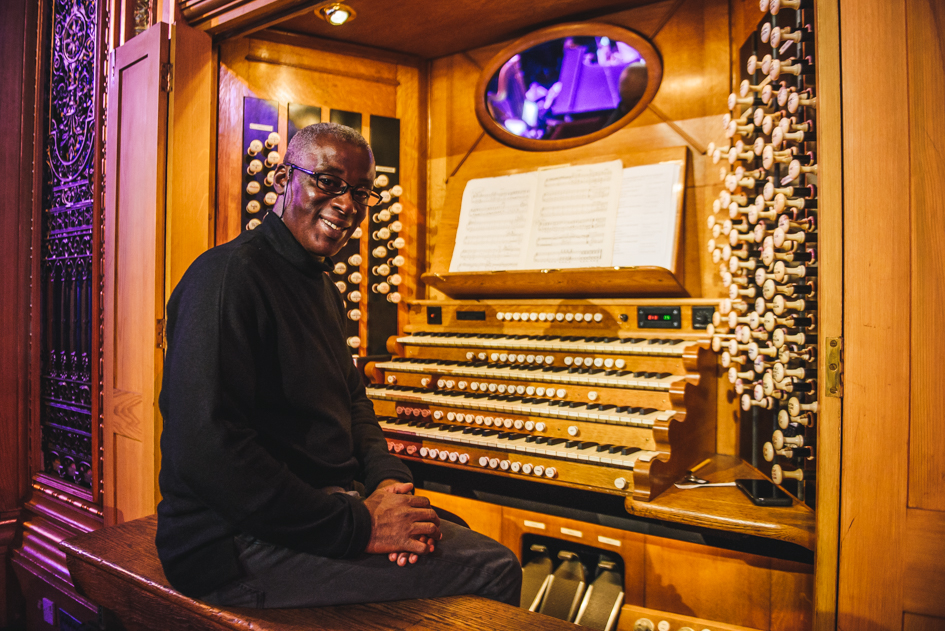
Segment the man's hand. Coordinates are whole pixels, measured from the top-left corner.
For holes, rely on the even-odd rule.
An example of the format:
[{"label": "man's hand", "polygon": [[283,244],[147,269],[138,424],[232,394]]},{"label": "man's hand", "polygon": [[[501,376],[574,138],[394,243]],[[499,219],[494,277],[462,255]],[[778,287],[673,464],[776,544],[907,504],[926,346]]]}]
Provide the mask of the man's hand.
[{"label": "man's hand", "polygon": [[385,480],[372,495],[365,500],[365,505],[371,514],[372,520],[372,533],[366,549],[367,553],[389,553],[389,558],[402,566],[409,562],[415,562],[419,556],[433,551],[433,542],[441,537],[439,529],[439,518],[430,506],[428,498],[409,495],[414,485],[407,483],[396,483],[390,484]]},{"label": "man's hand", "polygon": [[[377,485],[377,490],[385,489],[388,492],[402,494],[408,494],[413,492],[413,485],[409,483],[404,483],[394,479],[386,479]],[[409,563],[413,564],[417,562],[419,558],[418,554],[403,552],[391,552],[388,556],[390,561],[396,563],[402,567]],[[436,538],[424,536],[420,536],[417,540],[427,545],[428,549],[427,553],[431,553],[434,551]]]}]

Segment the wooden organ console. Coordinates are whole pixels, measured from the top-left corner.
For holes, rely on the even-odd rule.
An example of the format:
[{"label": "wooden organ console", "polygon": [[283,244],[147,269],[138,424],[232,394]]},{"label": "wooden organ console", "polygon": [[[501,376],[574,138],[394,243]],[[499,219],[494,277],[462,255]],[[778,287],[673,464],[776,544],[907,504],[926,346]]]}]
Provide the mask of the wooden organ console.
[{"label": "wooden organ console", "polygon": [[[567,294],[558,289],[545,296],[526,284],[543,278],[519,276],[521,297],[510,278],[487,279],[479,289],[436,282],[437,269],[426,276],[447,299],[409,301],[397,334],[387,342],[391,358],[367,364],[368,389],[392,453],[407,461],[433,500],[467,514],[499,503],[503,527],[490,533],[520,554],[527,572],[564,571],[578,549],[591,576],[619,576],[623,602],[621,629],[696,625],[713,629],[722,623],[767,626],[699,607],[688,620],[670,604],[647,610],[645,592],[659,589],[625,537],[636,525],[620,521],[613,500],[619,500],[625,515],[666,524],[671,534],[647,542],[648,555],[694,526],[716,533],[741,533],[813,548],[816,493],[814,478],[817,423],[817,175],[813,37],[809,7],[780,2],[760,2],[765,15],[742,49],[740,85],[728,100],[719,141],[707,150],[706,171],[724,186],[707,213],[708,252],[724,293],[718,298],[656,297],[619,273],[600,270],[598,283],[575,283]],[[736,489],[712,489],[735,485],[734,479],[767,477],[789,493],[789,508],[757,507]],[[795,591],[777,606],[806,627],[810,575],[799,564],[774,570],[772,577],[790,575]],[[720,445],[733,415],[741,426],[737,453]],[[780,558],[773,566],[811,557],[795,551],[771,552]],[[542,600],[541,590],[526,594],[533,608]],[[564,607],[562,618],[576,620],[576,609]],[[712,566],[703,560],[692,565],[697,574]],[[615,541],[624,541],[625,550],[608,547]],[[610,517],[620,526],[601,529]],[[750,559],[752,555],[733,551],[734,558]]]},{"label": "wooden organ console", "polygon": [[[682,476],[690,466],[714,452],[715,358],[704,329],[715,308],[706,301],[654,304],[596,301],[591,304],[565,300],[548,304],[507,301],[412,304],[405,335],[391,338],[389,346],[395,357],[374,365],[375,384],[367,388],[393,451],[406,459],[424,459],[455,467],[470,467],[497,475],[517,477],[646,500],[657,496]],[[650,315],[673,328],[651,328]]]}]

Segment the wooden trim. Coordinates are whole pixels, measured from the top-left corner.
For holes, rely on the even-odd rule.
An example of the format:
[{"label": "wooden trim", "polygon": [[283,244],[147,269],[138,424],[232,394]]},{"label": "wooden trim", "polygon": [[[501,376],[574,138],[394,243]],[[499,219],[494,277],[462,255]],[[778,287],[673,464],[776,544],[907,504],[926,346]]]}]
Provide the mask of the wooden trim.
[{"label": "wooden trim", "polygon": [[93,95],[96,125],[101,125],[96,131],[92,156],[93,164],[92,187],[93,194],[91,274],[98,287],[92,292],[91,311],[95,320],[92,327],[91,350],[95,355],[91,362],[90,380],[92,390],[90,415],[92,427],[92,486],[91,493],[93,502],[101,503],[104,452],[103,448],[102,417],[102,368],[103,272],[104,190],[105,135],[104,123],[106,119],[105,102],[107,57],[108,53],[108,16],[105,0],[98,0],[97,30],[95,48],[96,62]]},{"label": "wooden trim", "polygon": [[[819,199],[819,290],[824,299],[819,300],[818,345],[822,364],[827,346],[826,338],[842,337],[843,330],[843,154],[840,58],[839,0],[821,0],[816,3],[814,14],[817,57],[818,136],[817,140]],[[842,398],[827,396],[824,380],[819,381],[818,399],[820,406],[817,434],[817,499],[813,630],[825,631],[836,628],[837,584],[839,553]],[[825,365],[818,366],[821,375],[825,374]]]},{"label": "wooden trim", "polygon": [[[41,413],[40,396],[42,354],[41,339],[42,334],[41,291],[41,269],[43,202],[44,156],[45,116],[37,115],[33,117],[32,136],[39,141],[33,143],[31,167],[32,201],[32,217],[30,275],[30,327],[29,356],[29,385],[28,456],[29,472],[43,471],[40,417]],[[33,103],[35,113],[42,111],[46,92],[46,82],[42,79],[48,76],[52,13],[50,4],[38,2],[34,98]]]},{"label": "wooden trim", "polygon": [[[489,61],[481,72],[475,91],[475,114],[486,133],[500,143],[526,151],[556,151],[589,144],[607,136],[623,127],[642,113],[654,98],[662,81],[663,71],[662,59],[654,44],[640,34],[620,26],[590,22],[556,25],[533,32],[513,42],[504,48]],[[615,41],[622,41],[631,45],[641,54],[647,66],[648,78],[646,90],[632,110],[616,122],[594,133],[572,138],[557,140],[541,140],[522,138],[509,132],[495,121],[490,114],[485,97],[488,86],[492,78],[513,55],[523,52],[538,44],[565,37],[582,36],[606,36]]]},{"label": "wooden trim", "polygon": [[500,272],[426,273],[421,276],[424,282],[454,299],[509,297],[530,298],[604,298],[615,295],[688,297],[688,294],[672,271],[662,268],[648,266],[616,269],[611,267],[549,270],[504,271]]},{"label": "wooden trim", "polygon": [[356,44],[283,31],[276,28],[269,28],[252,33],[252,38],[282,44],[329,52],[383,62],[423,69],[424,61],[418,57],[398,52],[368,47]]}]

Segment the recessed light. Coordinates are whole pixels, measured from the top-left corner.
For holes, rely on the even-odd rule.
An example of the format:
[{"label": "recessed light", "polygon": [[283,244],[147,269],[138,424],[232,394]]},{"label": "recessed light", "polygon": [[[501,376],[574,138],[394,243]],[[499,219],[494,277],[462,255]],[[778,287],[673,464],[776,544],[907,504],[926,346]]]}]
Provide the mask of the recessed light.
[{"label": "recessed light", "polygon": [[356,17],[356,13],[349,5],[338,2],[328,2],[320,5],[315,8],[315,13],[320,17],[333,26],[339,26],[349,22]]}]

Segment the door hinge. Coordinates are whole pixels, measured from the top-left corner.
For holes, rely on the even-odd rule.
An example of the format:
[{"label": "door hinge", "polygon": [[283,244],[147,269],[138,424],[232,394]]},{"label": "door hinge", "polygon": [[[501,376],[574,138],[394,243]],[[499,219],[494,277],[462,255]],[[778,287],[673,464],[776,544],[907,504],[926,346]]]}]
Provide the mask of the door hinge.
[{"label": "door hinge", "polygon": [[161,65],[161,76],[160,87],[161,91],[169,93],[173,88],[173,65],[170,63],[165,63]]},{"label": "door hinge", "polygon": [[166,350],[166,319],[158,319],[156,322],[156,348],[160,348]]},{"label": "door hinge", "polygon": [[825,384],[826,396],[838,398],[842,398],[843,394],[843,385],[842,381],[843,369],[843,344],[842,337],[828,337],[825,341],[826,348],[825,359]]}]

